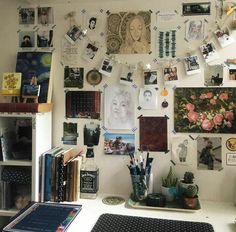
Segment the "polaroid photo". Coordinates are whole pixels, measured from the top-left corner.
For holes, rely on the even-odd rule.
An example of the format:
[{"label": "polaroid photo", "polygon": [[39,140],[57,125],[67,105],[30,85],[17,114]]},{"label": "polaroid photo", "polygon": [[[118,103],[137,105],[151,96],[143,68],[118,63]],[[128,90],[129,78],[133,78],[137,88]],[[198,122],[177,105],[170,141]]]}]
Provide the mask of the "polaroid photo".
[{"label": "polaroid photo", "polygon": [[34,24],[35,22],[35,9],[33,8],[20,8],[19,11],[19,24],[21,25],[25,25]]},{"label": "polaroid photo", "polygon": [[88,43],[82,55],[82,58],[85,59],[85,60],[90,62],[93,61],[98,50],[98,49],[99,48],[94,45],[90,43]]},{"label": "polaroid photo", "polygon": [[209,2],[196,3],[198,2],[194,3],[183,3],[182,6],[182,15],[185,16],[204,15],[210,15],[211,11],[211,3]]},{"label": "polaroid photo", "polygon": [[184,60],[184,64],[185,70],[187,75],[191,75],[196,74],[201,72],[199,62],[198,56],[194,55],[190,55],[192,56],[185,57]]},{"label": "polaroid photo", "polygon": [[53,30],[38,30],[37,35],[37,47],[42,48],[53,47]]},{"label": "polaroid photo", "polygon": [[177,67],[172,67],[168,68],[164,68],[164,80],[167,81],[174,81],[178,80],[177,69]]},{"label": "polaroid photo", "polygon": [[35,32],[33,31],[20,31],[19,34],[19,47],[24,48],[31,48],[35,46]]},{"label": "polaroid photo", "polygon": [[134,69],[127,65],[122,65],[122,71],[120,77],[120,83],[123,84],[128,85],[130,86],[134,84]]},{"label": "polaroid photo", "polygon": [[140,88],[139,97],[139,106],[143,109],[147,109],[152,110],[157,109],[157,92],[155,88],[149,87],[145,87],[147,88]]},{"label": "polaroid photo", "polygon": [[143,74],[144,78],[144,86],[149,87],[157,87],[158,84],[157,75],[158,77],[157,70],[145,70]]},{"label": "polaroid photo", "polygon": [[228,28],[226,28],[221,30],[216,30],[214,33],[221,47],[223,48],[230,45],[235,42],[235,41],[232,35],[231,36]]},{"label": "polaroid photo", "polygon": [[198,137],[197,142],[197,164],[198,162],[197,168],[201,170],[218,170],[222,168],[222,138],[220,137]]},{"label": "polaroid photo", "polygon": [[74,25],[70,27],[70,28],[65,35],[65,38],[72,44],[74,44],[79,38],[80,40],[84,37],[84,33],[81,28],[82,27],[76,26],[78,25]]},{"label": "polaroid photo", "polygon": [[200,46],[200,50],[206,63],[208,63],[213,61],[219,59],[219,55],[217,51],[216,50],[215,45],[211,42],[207,43],[206,43]]},{"label": "polaroid photo", "polygon": [[223,65],[206,65],[206,66],[204,70],[204,85],[209,86],[219,86],[223,84],[223,76],[224,72]]},{"label": "polaroid photo", "polygon": [[38,9],[38,24],[44,25],[53,24],[54,22],[53,8],[51,7],[40,7],[36,8]]},{"label": "polaroid photo", "polygon": [[186,22],[186,39],[189,40],[202,40],[204,39],[205,29],[205,25],[203,20],[190,20]]},{"label": "polaroid photo", "polygon": [[114,63],[114,60],[110,58],[105,57],[102,62],[101,66],[99,70],[99,72],[106,76],[111,77],[111,75]]}]

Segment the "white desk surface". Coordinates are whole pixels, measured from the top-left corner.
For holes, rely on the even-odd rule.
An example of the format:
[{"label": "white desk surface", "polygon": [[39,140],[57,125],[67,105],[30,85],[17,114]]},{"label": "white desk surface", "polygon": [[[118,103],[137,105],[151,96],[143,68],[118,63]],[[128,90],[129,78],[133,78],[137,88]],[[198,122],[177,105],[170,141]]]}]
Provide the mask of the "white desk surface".
[{"label": "white desk surface", "polygon": [[163,210],[159,210],[135,209],[125,205],[127,204],[125,203],[115,206],[103,204],[102,200],[104,196],[98,196],[96,200],[82,199],[75,203],[82,205],[82,210],[70,226],[67,232],[90,232],[100,215],[105,213],[120,214],[124,215],[141,216],[146,217],[167,219],[180,220],[193,221],[206,222],[212,224],[214,228],[215,232],[235,232],[236,230],[235,220],[236,216],[236,207],[231,203],[226,202],[200,201],[201,205],[201,209],[194,212],[180,212]]}]

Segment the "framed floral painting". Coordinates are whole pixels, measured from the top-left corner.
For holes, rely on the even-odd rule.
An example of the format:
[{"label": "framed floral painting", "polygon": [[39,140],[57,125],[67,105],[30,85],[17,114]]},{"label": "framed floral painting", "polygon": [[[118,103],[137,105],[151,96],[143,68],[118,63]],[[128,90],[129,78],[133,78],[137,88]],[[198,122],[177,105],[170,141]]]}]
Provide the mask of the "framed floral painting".
[{"label": "framed floral painting", "polygon": [[174,128],[176,132],[191,133],[236,133],[236,88],[176,88],[174,95]]}]

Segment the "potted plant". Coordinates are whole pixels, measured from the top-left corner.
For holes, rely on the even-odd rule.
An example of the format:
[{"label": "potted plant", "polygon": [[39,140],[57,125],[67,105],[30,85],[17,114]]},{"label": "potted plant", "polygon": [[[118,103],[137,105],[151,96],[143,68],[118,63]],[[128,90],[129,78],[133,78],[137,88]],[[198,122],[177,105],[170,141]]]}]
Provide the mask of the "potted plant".
[{"label": "potted plant", "polygon": [[183,199],[183,202],[184,208],[193,209],[194,209],[197,207],[198,201],[198,193],[199,189],[198,185],[195,184],[193,180],[194,178],[194,174],[191,172],[185,172],[184,177],[179,183],[178,190],[180,195]]},{"label": "potted plant", "polygon": [[175,176],[172,169],[172,166],[170,166],[169,172],[165,178],[162,178],[162,185],[161,190],[163,195],[165,195],[166,199],[166,201],[173,201],[176,193],[176,187],[178,180],[177,176],[176,178]]}]

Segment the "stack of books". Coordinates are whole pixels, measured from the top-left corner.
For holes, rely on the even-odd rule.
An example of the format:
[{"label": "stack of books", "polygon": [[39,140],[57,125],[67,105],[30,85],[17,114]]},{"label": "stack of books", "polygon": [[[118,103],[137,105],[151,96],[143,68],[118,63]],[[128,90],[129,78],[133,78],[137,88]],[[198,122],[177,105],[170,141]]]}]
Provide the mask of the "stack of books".
[{"label": "stack of books", "polygon": [[73,148],[66,150],[60,147],[55,147],[44,153],[41,157],[41,161],[40,174],[41,178],[40,183],[40,199],[42,202],[47,201],[55,202],[72,201],[76,201],[79,199],[80,187],[80,168],[82,161],[81,155],[83,151],[76,152]]}]

